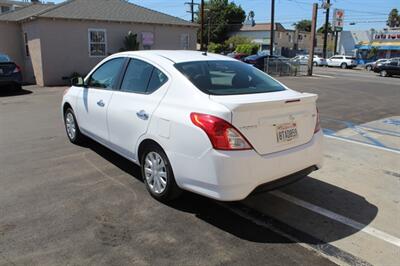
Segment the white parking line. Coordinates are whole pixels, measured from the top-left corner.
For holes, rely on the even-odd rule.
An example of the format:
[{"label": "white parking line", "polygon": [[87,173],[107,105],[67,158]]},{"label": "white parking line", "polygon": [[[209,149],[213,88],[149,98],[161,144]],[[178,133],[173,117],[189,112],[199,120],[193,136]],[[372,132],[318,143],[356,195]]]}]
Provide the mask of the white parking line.
[{"label": "white parking line", "polygon": [[334,79],[336,77],[332,76],[324,75],[317,74],[313,74],[313,76],[317,77],[321,77]]},{"label": "white parking line", "polygon": [[385,147],[382,147],[366,143],[359,141],[349,139],[342,137],[330,135],[325,134],[324,137],[339,140],[351,143],[373,148],[381,150],[398,154],[400,154],[400,151],[398,150]]},{"label": "white parking line", "polygon": [[363,224],[356,221],[333,212],[325,209],[292,196],[287,194],[280,191],[271,191],[270,194],[290,202],[294,204],[314,212],[346,225],[375,237],[398,247],[400,247],[400,239],[384,232],[369,226]]}]

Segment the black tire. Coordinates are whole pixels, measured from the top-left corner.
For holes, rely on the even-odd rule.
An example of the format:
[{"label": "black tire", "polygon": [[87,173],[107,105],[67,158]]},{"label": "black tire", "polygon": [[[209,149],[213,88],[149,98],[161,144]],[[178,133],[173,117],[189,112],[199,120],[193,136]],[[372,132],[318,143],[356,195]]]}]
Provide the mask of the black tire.
[{"label": "black tire", "polygon": [[314,61],[313,66],[317,67],[319,65],[317,64],[319,63],[315,62]]},{"label": "black tire", "polygon": [[380,72],[380,76],[383,77],[388,77],[389,75],[386,70],[381,70]]},{"label": "black tire", "polygon": [[343,69],[347,69],[348,67],[346,63],[343,63],[339,66]]},{"label": "black tire", "polygon": [[367,71],[371,71],[372,70],[372,66],[368,65],[366,68]]},{"label": "black tire", "polygon": [[[178,186],[176,183],[172,168],[170,164],[169,160],[167,156],[161,147],[155,144],[149,144],[144,150],[141,156],[141,171],[143,179],[144,185],[145,183],[146,188],[152,197],[161,202],[168,202],[173,200],[177,198],[182,194],[182,190]],[[161,193],[156,193],[151,187],[145,173],[145,168],[146,162],[145,164],[146,157],[150,154],[154,154],[154,153],[158,154],[162,159],[164,163],[165,167],[166,177],[166,185],[164,189]]]},{"label": "black tire", "polygon": [[[71,143],[78,145],[80,145],[84,143],[86,139],[79,129],[79,126],[72,108],[67,108],[67,109],[64,113],[64,124],[68,139],[69,139]],[[67,126],[67,117],[70,115],[68,114],[72,115],[73,120],[75,124],[75,134],[72,136],[69,134]]]}]

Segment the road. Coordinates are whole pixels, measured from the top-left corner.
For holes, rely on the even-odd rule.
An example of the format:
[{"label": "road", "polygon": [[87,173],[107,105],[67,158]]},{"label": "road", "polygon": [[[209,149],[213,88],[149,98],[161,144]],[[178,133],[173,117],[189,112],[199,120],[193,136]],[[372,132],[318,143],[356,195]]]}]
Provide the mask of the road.
[{"label": "road", "polygon": [[[40,88],[29,85],[21,94],[0,93],[0,265],[221,265],[332,265],[336,264],[363,265],[375,264],[394,265],[400,246],[399,199],[400,155],[393,150],[353,143],[334,138],[326,138],[325,167],[299,182],[278,190],[254,195],[243,201],[234,203],[221,203],[188,193],[180,200],[167,205],[157,202],[149,196],[142,182],[138,167],[98,144],[90,142],[84,147],[70,145],[65,135],[59,109],[63,88]],[[324,126],[336,131],[345,128],[329,119],[350,121],[359,124],[400,114],[399,100],[400,87],[395,78],[383,81],[370,73],[320,69],[317,77],[279,78],[288,86],[302,91],[315,92],[320,95],[319,104]]]},{"label": "road", "polygon": [[277,78],[289,87],[299,91],[317,93],[319,96],[318,104],[321,115],[322,127],[336,131],[347,127],[346,122],[351,122],[355,124],[360,124],[400,114],[400,106],[399,102],[400,96],[400,77],[385,78],[379,77],[376,73],[359,70],[345,70],[334,68],[325,68],[317,67],[314,72],[315,76],[311,78],[307,77],[279,77]]}]

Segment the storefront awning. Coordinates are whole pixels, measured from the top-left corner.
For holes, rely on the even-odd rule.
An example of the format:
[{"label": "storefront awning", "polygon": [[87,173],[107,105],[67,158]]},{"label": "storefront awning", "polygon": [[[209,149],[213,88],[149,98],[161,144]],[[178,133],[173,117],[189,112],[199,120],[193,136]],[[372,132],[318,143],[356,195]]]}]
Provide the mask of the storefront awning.
[{"label": "storefront awning", "polygon": [[361,50],[369,50],[374,47],[378,49],[379,50],[400,50],[400,42],[373,42],[369,45],[365,45],[365,44],[360,45],[356,45],[356,49]]}]

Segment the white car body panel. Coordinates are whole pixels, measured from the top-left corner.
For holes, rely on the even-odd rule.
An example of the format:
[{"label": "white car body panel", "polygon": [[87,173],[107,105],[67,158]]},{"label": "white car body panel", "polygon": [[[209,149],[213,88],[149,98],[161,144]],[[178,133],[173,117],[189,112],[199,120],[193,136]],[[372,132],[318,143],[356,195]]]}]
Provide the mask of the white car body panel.
[{"label": "white car body panel", "polygon": [[[210,60],[235,60],[225,56],[189,51],[142,51],[115,54],[104,61],[117,57],[131,57],[147,61],[162,71],[170,80],[152,94],[137,94],[118,91],[105,91],[111,95],[93,92],[97,89],[86,89],[82,87],[71,87],[64,96],[62,106],[69,104],[73,109],[82,132],[121,155],[140,165],[138,150],[142,142],[149,139],[155,141],[163,148],[172,166],[177,185],[182,188],[212,198],[225,201],[240,200],[249,195],[257,186],[295,173],[312,166],[322,167],[322,147],[323,135],[321,130],[314,135],[314,130],[317,119],[316,104],[317,96],[313,94],[301,93],[289,89],[279,92],[225,96],[211,96],[199,90],[180,72],[174,67],[174,63]],[[243,151],[227,151],[215,150],[204,131],[192,123],[190,116],[192,112],[209,114],[223,119],[234,125],[250,142],[254,149]],[[293,142],[278,145],[272,141],[276,139],[273,124],[285,123],[293,119],[298,123],[299,138]],[[142,120],[135,114],[144,109],[149,116],[148,120]],[[97,103],[101,98],[105,103],[104,108],[98,108]],[[99,66],[101,62],[87,77]],[[91,118],[92,113],[96,119]]]},{"label": "white car body panel", "polygon": [[331,58],[327,59],[327,65],[333,67],[339,67],[344,63],[349,67],[356,67],[357,65],[357,61],[353,59],[348,59],[351,57],[347,56],[335,55],[337,56],[332,56]]}]

